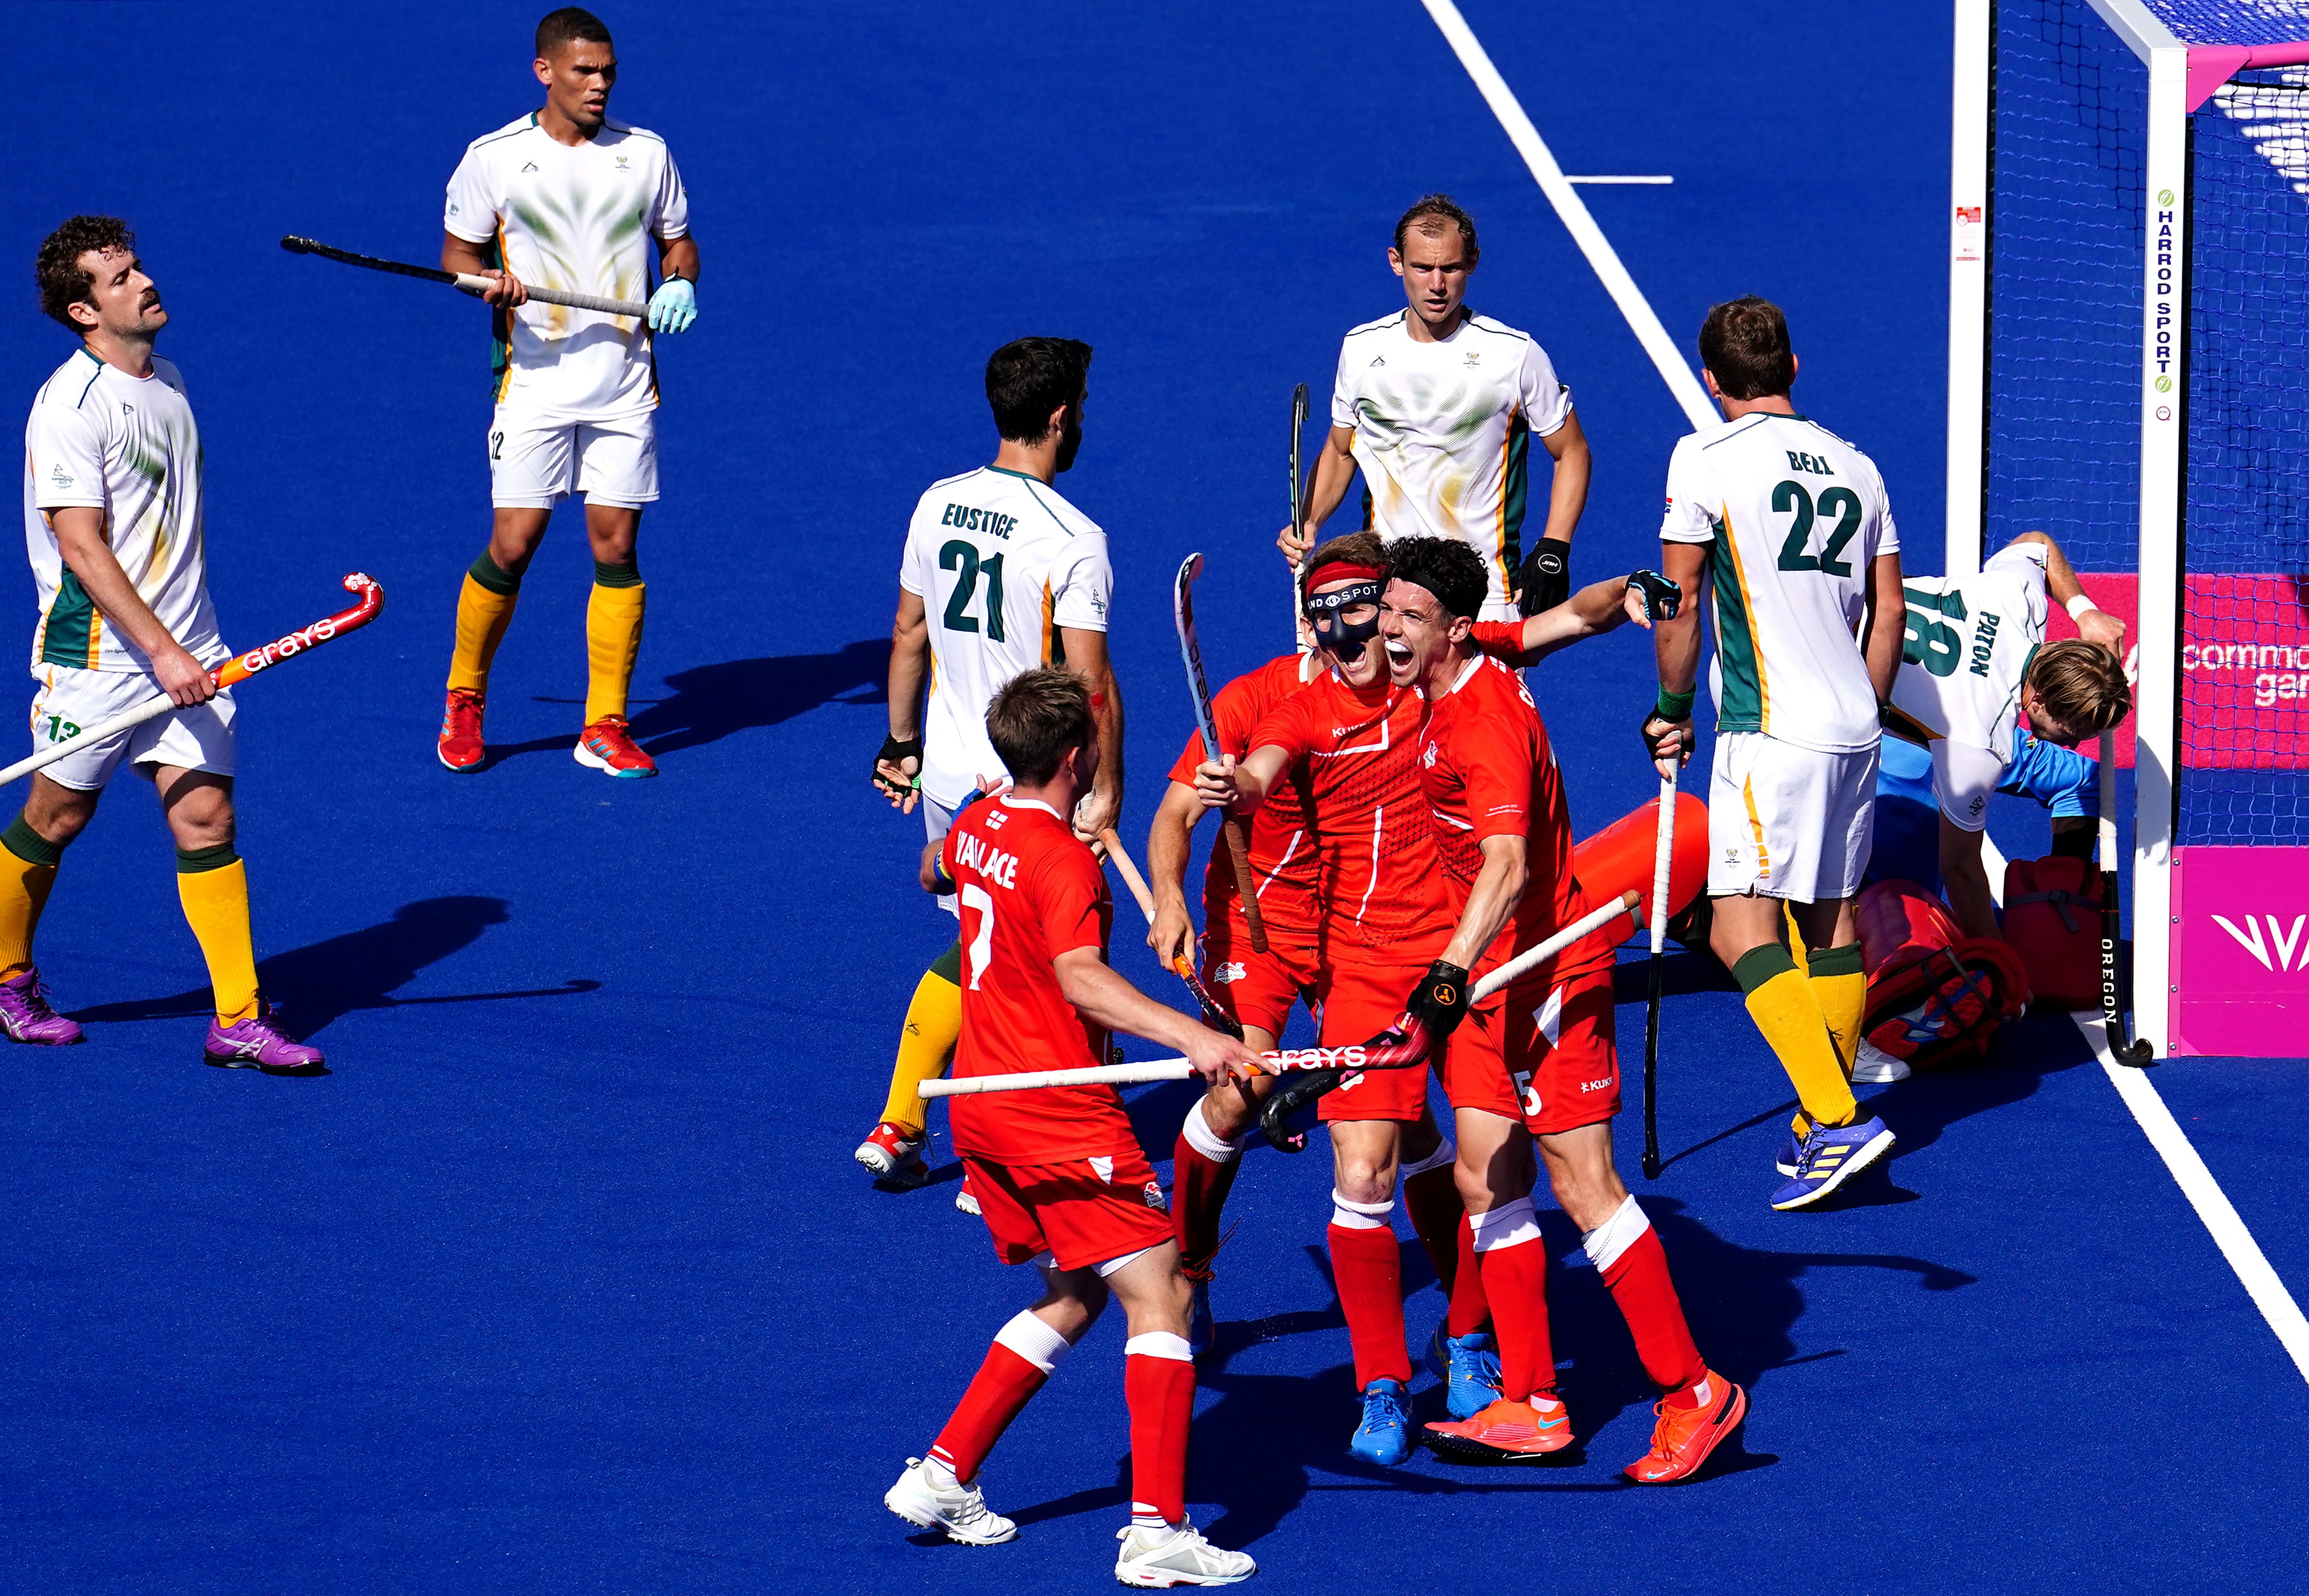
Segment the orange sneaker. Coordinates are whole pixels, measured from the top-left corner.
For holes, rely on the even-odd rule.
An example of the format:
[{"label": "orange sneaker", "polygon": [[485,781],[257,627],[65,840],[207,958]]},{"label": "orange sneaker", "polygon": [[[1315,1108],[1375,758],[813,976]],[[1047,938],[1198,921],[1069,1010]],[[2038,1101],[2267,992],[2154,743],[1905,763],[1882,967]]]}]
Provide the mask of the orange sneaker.
[{"label": "orange sneaker", "polygon": [[1657,1419],[1649,1453],[1622,1471],[1638,1483],[1669,1483],[1683,1480],[1697,1472],[1716,1448],[1743,1421],[1747,1410],[1747,1398],[1743,1387],[1707,1370],[1699,1385],[1705,1400],[1691,1409],[1673,1407],[1664,1397],[1654,1405]]},{"label": "orange sneaker", "polygon": [[1573,1440],[1565,1404],[1536,1394],[1529,1402],[1496,1399],[1472,1418],[1462,1421],[1430,1422],[1426,1427],[1431,1445],[1440,1451],[1476,1461],[1504,1461],[1542,1455],[1561,1450]]},{"label": "orange sneaker", "polygon": [[606,716],[584,727],[573,754],[579,763],[619,778],[655,777],[658,770],[652,757],[636,745],[630,735],[628,721],[623,715]]},{"label": "orange sneaker", "polygon": [[481,693],[454,688],[449,690],[437,746],[439,762],[452,772],[463,772],[474,770],[482,763],[485,754],[482,728],[485,700]]}]

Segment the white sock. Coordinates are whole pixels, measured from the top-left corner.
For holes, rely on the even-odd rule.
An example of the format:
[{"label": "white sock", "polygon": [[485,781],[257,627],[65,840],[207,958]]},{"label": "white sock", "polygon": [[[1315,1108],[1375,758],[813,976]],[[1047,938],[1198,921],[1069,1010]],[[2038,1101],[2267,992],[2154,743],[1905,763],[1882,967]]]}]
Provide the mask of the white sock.
[{"label": "white sock", "polygon": [[952,1491],[960,1488],[956,1476],[935,1457],[923,1460],[921,1466],[922,1475],[926,1482],[935,1490],[941,1492]]},{"label": "white sock", "polygon": [[1172,1525],[1158,1514],[1133,1513],[1132,1524],[1152,1546],[1164,1545],[1180,1532],[1182,1526]]}]

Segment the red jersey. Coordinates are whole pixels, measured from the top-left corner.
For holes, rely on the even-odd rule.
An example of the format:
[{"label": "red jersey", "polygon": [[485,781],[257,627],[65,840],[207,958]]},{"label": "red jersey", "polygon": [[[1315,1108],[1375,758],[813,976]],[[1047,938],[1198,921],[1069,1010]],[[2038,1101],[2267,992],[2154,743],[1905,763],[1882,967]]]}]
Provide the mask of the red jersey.
[{"label": "red jersey", "polygon": [[[1435,844],[1457,911],[1463,910],[1483,864],[1479,843],[1489,836],[1515,835],[1526,840],[1527,884],[1504,928],[1474,964],[1475,973],[1489,970],[1591,911],[1573,870],[1574,837],[1561,776],[1544,723],[1518,675],[1494,659],[1480,656],[1467,662],[1452,688],[1430,705],[1418,755],[1419,780],[1436,822]],[[1521,979],[1552,985],[1613,963],[1618,936],[1607,927]]]},{"label": "red jersey", "polygon": [[[1312,795],[1303,776],[1295,773],[1276,788],[1252,818],[1247,849],[1261,914],[1278,930],[1296,931],[1310,940],[1317,927],[1317,867]],[[1241,761],[1250,748],[1253,731],[1279,702],[1304,688],[1300,654],[1280,657],[1230,682],[1213,697],[1210,712],[1223,750]],[[1226,846],[1222,843],[1212,848],[1205,884],[1206,923],[1240,912],[1240,893]],[[1206,758],[1199,728],[1190,737],[1170,773],[1171,781],[1192,787],[1197,768]]]},{"label": "red jersey", "polygon": [[1440,877],[1430,808],[1421,792],[1415,765],[1424,703],[1416,691],[1380,683],[1361,691],[1349,687],[1328,668],[1315,681],[1277,703],[1251,735],[1250,746],[1277,746],[1289,755],[1286,781],[1302,782],[1313,802],[1319,855],[1318,889],[1325,942],[1385,950],[1393,962],[1431,961],[1448,942],[1456,923]]},{"label": "red jersey", "polygon": [[1522,642],[1525,621],[1518,620],[1510,622],[1473,622],[1470,642],[1483,654],[1501,660],[1509,666],[1520,666],[1526,663]]},{"label": "red jersey", "polygon": [[[1111,903],[1103,873],[1087,845],[1045,804],[1007,798],[973,804],[956,817],[941,848],[941,867],[956,885],[961,921],[962,1024],[952,1070],[956,1078],[1094,1065],[1107,1063],[1107,1031],[1086,1022],[1063,996],[1053,963],[1057,955],[1085,946],[1104,954],[1111,923]],[[950,1123],[956,1151],[995,1163],[1040,1165],[1139,1150],[1118,1092],[1110,1084],[953,1098]]]}]

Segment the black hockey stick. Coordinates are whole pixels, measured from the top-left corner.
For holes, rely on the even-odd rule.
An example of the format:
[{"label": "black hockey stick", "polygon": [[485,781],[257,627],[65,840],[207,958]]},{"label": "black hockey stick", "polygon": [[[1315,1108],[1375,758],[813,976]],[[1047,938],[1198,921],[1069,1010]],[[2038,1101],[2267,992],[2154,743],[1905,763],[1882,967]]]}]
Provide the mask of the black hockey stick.
[{"label": "black hockey stick", "polygon": [[1663,954],[1669,902],[1677,783],[1674,773],[1661,777],[1656,838],[1655,871],[1648,915],[1649,946],[1645,1048],[1643,1066],[1643,1171],[1647,1178],[1657,1178],[1663,1166],[1659,1152],[1656,1115],[1656,1077],[1663,988]]},{"label": "black hockey stick", "polygon": [[[1305,535],[1302,477],[1302,453],[1304,427],[1309,412],[1309,390],[1303,382],[1295,386],[1292,409],[1292,429],[1289,451],[1290,523],[1294,544]],[[1293,626],[1299,653],[1305,655],[1314,649],[1314,636],[1304,615],[1304,568],[1302,564],[1294,565],[1292,573]]]},{"label": "black hockey stick", "polygon": [[[356,254],[294,235],[281,237],[281,246],[290,253],[316,255],[352,266],[446,284],[479,298],[494,285],[491,279],[471,273],[460,273]],[[526,290],[529,300],[644,319],[649,309],[646,304],[528,285]]]},{"label": "black hockey stick", "polygon": [[2151,1044],[2145,1039],[2129,1040],[2120,988],[2119,961],[2121,931],[2118,865],[2116,851],[2114,739],[2113,729],[2099,734],[2099,813],[2097,839],[2102,900],[2102,927],[2100,950],[2100,996],[2105,1035],[2111,1056],[2121,1065],[2138,1069],[2155,1064]]}]

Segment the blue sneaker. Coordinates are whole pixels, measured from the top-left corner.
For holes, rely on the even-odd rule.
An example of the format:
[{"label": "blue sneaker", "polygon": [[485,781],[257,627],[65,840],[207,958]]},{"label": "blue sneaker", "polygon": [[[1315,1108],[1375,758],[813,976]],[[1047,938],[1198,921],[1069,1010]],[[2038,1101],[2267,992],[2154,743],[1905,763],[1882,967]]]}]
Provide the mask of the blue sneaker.
[{"label": "blue sneaker", "polygon": [[1794,1178],[1772,1195],[1771,1207],[1784,1211],[1807,1206],[1827,1195],[1860,1170],[1875,1162],[1890,1149],[1896,1139],[1879,1117],[1843,1127],[1817,1127],[1802,1142]]},{"label": "blue sneaker", "polygon": [[1194,1279],[1191,1282],[1192,1291],[1188,1342],[1191,1356],[1198,1358],[1211,1350],[1215,1343],[1215,1329],[1209,1297],[1210,1283],[1207,1279]]},{"label": "blue sneaker", "polygon": [[1351,1440],[1351,1454],[1367,1462],[1384,1466],[1400,1465],[1409,1455],[1411,1442],[1405,1386],[1399,1381],[1378,1378],[1362,1394],[1362,1418]]},{"label": "blue sneaker", "polygon": [[1480,1331],[1457,1338],[1448,1336],[1445,1324],[1438,1324],[1426,1356],[1427,1367],[1446,1385],[1448,1408],[1453,1420],[1469,1420],[1501,1397],[1500,1364],[1495,1342],[1490,1333]]},{"label": "blue sneaker", "polygon": [[1792,1133],[1784,1143],[1776,1156],[1775,1166],[1777,1172],[1785,1177],[1794,1177],[1798,1171],[1801,1155],[1801,1145]]}]

